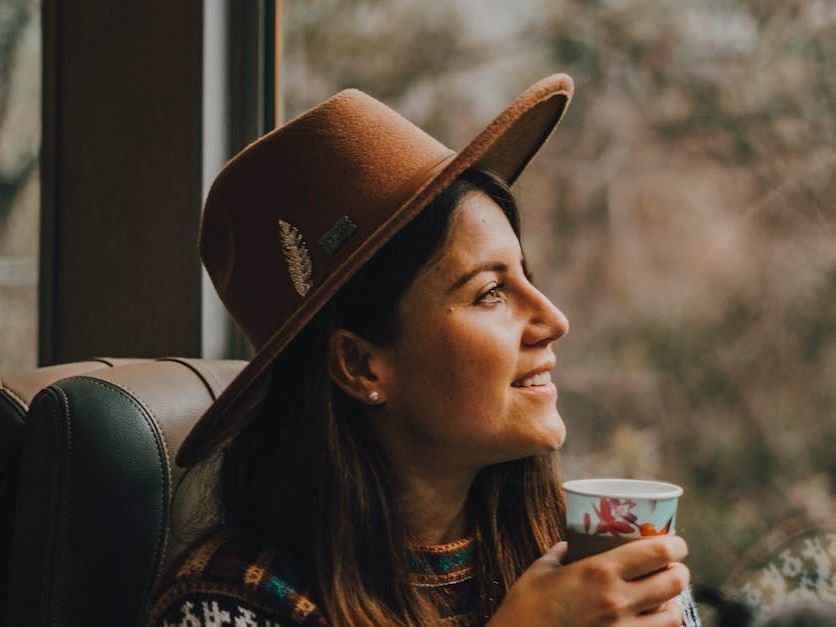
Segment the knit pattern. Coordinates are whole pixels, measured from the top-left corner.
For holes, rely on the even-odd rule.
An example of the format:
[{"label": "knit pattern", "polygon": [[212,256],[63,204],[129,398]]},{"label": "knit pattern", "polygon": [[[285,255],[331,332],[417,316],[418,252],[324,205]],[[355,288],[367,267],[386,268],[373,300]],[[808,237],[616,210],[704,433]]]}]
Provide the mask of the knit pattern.
[{"label": "knit pattern", "polygon": [[[272,627],[294,625],[327,625],[326,620],[306,587],[302,585],[291,554],[274,548],[268,548],[247,533],[223,528],[196,545],[161,586],[163,591],[149,613],[148,624],[160,627]],[[474,565],[475,552],[473,539],[468,539],[444,545],[416,548],[409,551],[411,580],[418,593],[436,607],[444,625],[452,627],[468,627],[484,624],[476,609],[479,597]]]},{"label": "knit pattern", "polygon": [[[162,592],[149,612],[148,624],[158,627],[285,627],[296,625],[322,626],[328,623],[307,588],[300,582],[298,565],[289,553],[265,545],[249,534],[224,528],[196,545],[181,561],[161,587]],[[442,624],[448,627],[477,627],[485,624],[486,618],[479,613],[480,588],[477,576],[475,542],[472,537],[448,544],[411,548],[408,553],[410,580],[419,595],[436,608]],[[700,620],[690,594],[687,590],[677,599],[683,610],[683,627],[700,627]]]},{"label": "knit pattern", "polygon": [[484,624],[484,619],[478,611],[480,588],[476,577],[475,558],[475,542],[473,537],[442,545],[412,548],[409,552],[408,559],[411,574],[410,579],[418,594],[435,607],[444,625],[468,627]]},{"label": "knit pattern", "polygon": [[173,577],[160,586],[163,591],[149,613],[148,624],[164,627],[221,627],[225,625],[237,627],[274,627],[278,625],[327,625],[324,617],[305,589],[297,584],[291,555],[273,548],[267,548],[255,538],[245,533],[224,529],[212,535],[196,546],[185,558]]},{"label": "knit pattern", "polygon": [[682,627],[702,627],[701,620],[691,593],[690,589],[686,589],[676,599],[682,611]]}]

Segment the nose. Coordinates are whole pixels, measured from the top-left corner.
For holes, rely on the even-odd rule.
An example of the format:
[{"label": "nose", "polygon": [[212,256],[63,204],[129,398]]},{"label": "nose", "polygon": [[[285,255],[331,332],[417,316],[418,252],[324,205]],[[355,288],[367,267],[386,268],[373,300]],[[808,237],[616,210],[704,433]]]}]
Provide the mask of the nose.
[{"label": "nose", "polygon": [[523,343],[532,346],[546,346],[567,334],[570,326],[567,318],[559,308],[546,296],[533,286],[531,286],[529,318],[523,337]]}]

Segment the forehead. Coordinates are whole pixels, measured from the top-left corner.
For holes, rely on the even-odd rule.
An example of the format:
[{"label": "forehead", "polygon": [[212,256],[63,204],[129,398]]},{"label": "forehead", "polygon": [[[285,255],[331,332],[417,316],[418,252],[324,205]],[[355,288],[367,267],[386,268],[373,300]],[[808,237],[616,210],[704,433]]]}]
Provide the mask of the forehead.
[{"label": "forehead", "polygon": [[427,269],[430,273],[444,275],[466,271],[474,264],[490,261],[511,263],[519,260],[521,255],[520,243],[507,217],[499,206],[485,193],[476,191],[467,194],[452,214],[445,242],[436,254],[427,265]]}]

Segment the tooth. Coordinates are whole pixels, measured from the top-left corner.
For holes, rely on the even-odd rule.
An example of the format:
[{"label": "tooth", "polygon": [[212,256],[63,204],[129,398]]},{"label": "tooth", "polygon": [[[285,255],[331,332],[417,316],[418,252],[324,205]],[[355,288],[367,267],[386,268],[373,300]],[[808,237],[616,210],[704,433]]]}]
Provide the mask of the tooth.
[{"label": "tooth", "polygon": [[546,371],[546,372],[515,381],[511,386],[518,387],[540,386],[545,385],[552,381],[550,372]]}]

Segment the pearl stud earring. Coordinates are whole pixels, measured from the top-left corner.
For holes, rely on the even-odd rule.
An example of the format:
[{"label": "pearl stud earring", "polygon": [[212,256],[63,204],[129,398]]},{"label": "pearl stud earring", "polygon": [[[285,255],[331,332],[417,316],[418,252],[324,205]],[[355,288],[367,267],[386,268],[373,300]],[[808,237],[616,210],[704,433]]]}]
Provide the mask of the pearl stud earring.
[{"label": "pearl stud earring", "polygon": [[380,400],[380,396],[379,392],[375,391],[372,391],[368,393],[367,398],[368,402],[372,403],[376,403]]}]

